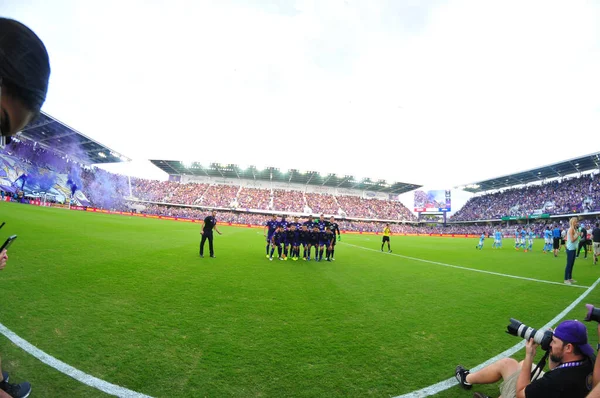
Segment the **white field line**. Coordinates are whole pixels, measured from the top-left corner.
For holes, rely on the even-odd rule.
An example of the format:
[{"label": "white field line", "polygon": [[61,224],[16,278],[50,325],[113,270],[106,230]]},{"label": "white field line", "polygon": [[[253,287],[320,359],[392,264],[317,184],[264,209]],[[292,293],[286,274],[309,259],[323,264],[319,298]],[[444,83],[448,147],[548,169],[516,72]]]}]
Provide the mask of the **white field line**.
[{"label": "white field line", "polygon": [[118,397],[129,398],[151,398],[151,397],[110,383],[92,376],[69,365],[61,361],[46,353],[20,337],[0,323],[0,332],[16,345],[25,351],[49,366],[71,377],[80,382],[104,392]]},{"label": "white field line", "polygon": [[[436,394],[458,384],[454,376],[450,378],[425,388],[395,397],[393,398],[421,398]],[[600,278],[584,292],[573,302],[554,318],[542,327],[541,329],[547,329],[555,326],[599,284]],[[519,343],[490,359],[480,364],[470,369],[476,371],[485,367],[503,358],[510,357],[525,346],[525,340],[521,340]],[[449,368],[449,373],[454,372],[454,365],[451,370]]]},{"label": "white field line", "polygon": [[421,262],[469,271],[482,273],[486,274],[530,281],[534,282],[550,284],[587,289],[589,286],[577,285],[566,285],[562,282],[550,281],[513,275],[483,270],[460,266],[428,260],[392,253],[382,252],[379,250],[343,242],[343,244],[370,251],[378,252],[382,254],[395,256],[415,261]]}]

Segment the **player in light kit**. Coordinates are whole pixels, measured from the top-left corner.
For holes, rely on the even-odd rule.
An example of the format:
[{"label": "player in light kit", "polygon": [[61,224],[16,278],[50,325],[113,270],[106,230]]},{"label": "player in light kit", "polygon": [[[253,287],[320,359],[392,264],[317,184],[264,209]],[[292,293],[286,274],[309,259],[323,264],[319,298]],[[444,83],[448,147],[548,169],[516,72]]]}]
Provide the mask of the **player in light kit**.
[{"label": "player in light kit", "polygon": [[482,250],[484,243],[485,238],[485,234],[483,232],[480,237],[480,239],[478,245],[477,244],[476,249]]},{"label": "player in light kit", "polygon": [[498,235],[498,243],[497,248],[502,248],[502,244],[503,234],[501,230],[499,230],[497,231]]},{"label": "player in light kit", "polygon": [[500,247],[499,234],[499,230],[497,229],[495,229],[493,233],[494,239],[494,241],[492,245],[492,248],[498,248]]},{"label": "player in light kit", "polygon": [[528,247],[526,251],[532,251],[532,248],[535,236],[535,231],[534,233],[533,228],[529,227],[531,228],[528,228],[528,236],[527,234]]},{"label": "player in light kit", "polygon": [[330,259],[331,261],[335,261],[334,255],[335,251],[336,240],[341,242],[341,235],[340,230],[338,225],[335,221],[335,217],[331,216],[329,224],[330,229],[334,235],[331,244],[331,252]]},{"label": "player in light kit", "polygon": [[515,232],[515,250],[519,250],[520,235],[520,231],[519,227],[516,227]]},{"label": "player in light kit", "polygon": [[519,246],[525,249],[526,251],[526,237],[527,233],[525,228],[521,228],[520,235]]},{"label": "player in light kit", "polygon": [[552,250],[553,242],[553,233],[550,229],[550,226],[547,226],[544,232],[544,240],[545,244],[543,249],[543,253],[546,253],[551,251]]}]

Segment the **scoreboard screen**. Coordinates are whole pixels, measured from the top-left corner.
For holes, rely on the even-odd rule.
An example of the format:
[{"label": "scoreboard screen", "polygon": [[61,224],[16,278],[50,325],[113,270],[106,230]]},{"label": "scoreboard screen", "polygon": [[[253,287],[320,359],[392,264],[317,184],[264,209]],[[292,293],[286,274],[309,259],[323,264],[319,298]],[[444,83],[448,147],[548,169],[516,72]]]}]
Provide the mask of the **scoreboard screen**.
[{"label": "scoreboard screen", "polygon": [[429,190],[431,191],[416,190],[414,196],[414,212],[451,212],[451,190]]}]

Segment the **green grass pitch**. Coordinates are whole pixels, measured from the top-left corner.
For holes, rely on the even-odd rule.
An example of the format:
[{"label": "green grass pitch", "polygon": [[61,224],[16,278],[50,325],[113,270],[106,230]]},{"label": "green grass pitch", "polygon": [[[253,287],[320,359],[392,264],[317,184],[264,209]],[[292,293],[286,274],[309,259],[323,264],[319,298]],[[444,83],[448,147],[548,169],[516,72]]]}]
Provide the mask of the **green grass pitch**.
[{"label": "green grass pitch", "polygon": [[[582,288],[506,277],[408,259],[404,256],[535,279],[562,282],[566,255],[541,254],[542,240],[536,240],[533,253],[515,252],[512,239],[505,239],[503,250],[493,250],[488,239],[483,251],[474,250],[479,239],[391,236],[393,254],[380,253],[380,236],[345,234],[336,249],[336,262],[267,261],[262,229],[219,226],[224,235],[215,237],[216,259],[198,257],[199,224],[0,203],[0,221],[7,221],[0,238],[17,233],[7,268],[0,273],[0,323],[47,353],[91,375],[132,390],[158,397],[385,397],[407,393],[452,377],[455,365],[475,366],[516,344],[518,339],[504,332],[511,316],[537,328],[544,325],[586,291]],[[2,363],[15,382],[29,380],[35,397],[75,396],[98,397],[105,395],[41,363],[0,335]],[[592,260],[577,259],[573,274],[579,285],[591,286],[600,275],[600,266],[592,266]],[[566,317],[583,319],[586,302],[600,305],[600,296],[596,289]],[[454,387],[437,395],[441,397],[470,397],[472,393]],[[596,344],[596,325],[589,324],[590,342]],[[495,395],[495,385],[478,389]],[[523,350],[514,356],[522,360]]]}]

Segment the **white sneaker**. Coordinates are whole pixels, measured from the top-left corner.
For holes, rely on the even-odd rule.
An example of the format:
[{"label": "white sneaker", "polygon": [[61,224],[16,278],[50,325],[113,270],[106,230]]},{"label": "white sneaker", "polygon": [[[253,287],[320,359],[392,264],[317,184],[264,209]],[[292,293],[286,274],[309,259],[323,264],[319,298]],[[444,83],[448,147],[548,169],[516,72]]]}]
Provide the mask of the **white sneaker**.
[{"label": "white sneaker", "polygon": [[273,261],[273,257],[269,257],[269,260],[272,261]]},{"label": "white sneaker", "polygon": [[571,280],[565,280],[564,283],[570,285],[572,284]]}]

